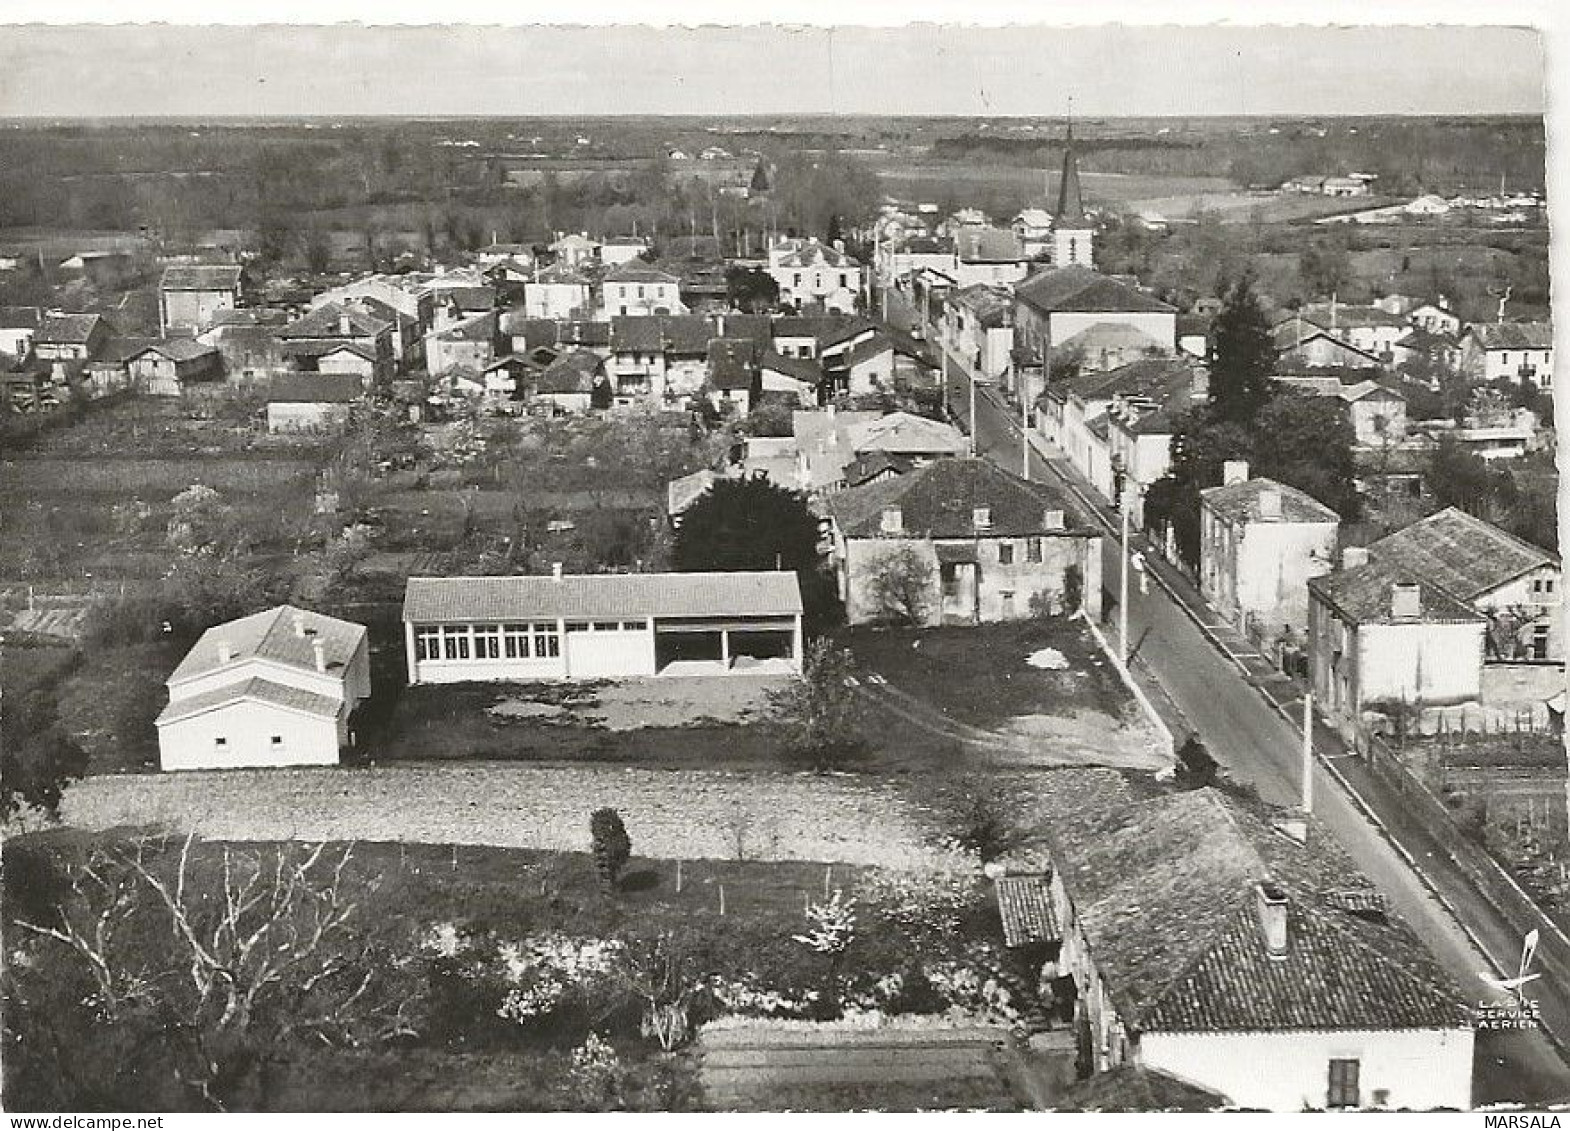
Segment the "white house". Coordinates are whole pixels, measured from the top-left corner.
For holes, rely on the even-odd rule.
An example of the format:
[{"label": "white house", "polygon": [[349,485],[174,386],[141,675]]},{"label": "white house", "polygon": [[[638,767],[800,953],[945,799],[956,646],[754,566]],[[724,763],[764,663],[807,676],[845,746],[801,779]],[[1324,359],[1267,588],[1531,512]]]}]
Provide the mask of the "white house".
[{"label": "white house", "polygon": [[528,319],[564,319],[585,317],[591,303],[591,283],[574,265],[558,263],[536,271],[535,276],[524,285],[524,314]]},{"label": "white house", "polygon": [[687,312],[680,298],[680,277],[640,259],[631,259],[612,268],[603,278],[601,307],[604,317],[651,315],[678,315]]},{"label": "white house", "polygon": [[805,242],[789,241],[770,248],[767,271],[779,286],[779,301],[787,306],[820,305],[830,312],[853,313],[862,290],[862,268],[859,262],[845,253],[842,246],[828,247],[814,237]]},{"label": "white house", "polygon": [[599,246],[599,260],[605,267],[614,267],[638,258],[648,252],[650,245],[647,239],[636,236],[610,237]]},{"label": "white house", "polygon": [[1002,286],[977,284],[949,291],[944,300],[944,344],[949,353],[958,357],[975,379],[995,381],[1003,377],[1010,367],[1014,336],[1012,313],[1013,301],[1010,291]]},{"label": "white house", "polygon": [[23,306],[0,306],[0,352],[15,358],[25,358],[31,350],[33,337],[42,321],[42,316],[39,308]]},{"label": "white house", "polygon": [[1048,268],[1029,277],[1015,287],[1013,320],[1016,328],[1016,343],[1042,359],[1050,357],[1054,348],[1080,332],[1098,324],[1118,324],[1141,332],[1159,345],[1164,353],[1173,353],[1176,344],[1176,308],[1125,283],[1082,266]]},{"label": "white house", "polygon": [[802,606],[797,578],[793,572],[565,575],[558,569],[550,576],[409,578],[403,609],[408,679],[411,684],[464,682],[609,679],[660,675],[789,674],[802,670]]},{"label": "white house", "polygon": [[598,253],[600,246],[599,242],[592,239],[585,233],[561,233],[548,247],[557,264],[575,268],[583,268],[592,264]]},{"label": "white house", "polygon": [[167,680],[170,701],[157,719],[161,767],[165,770],[215,769],[338,764],[341,750],[353,743],[350,721],[356,706],[370,694],[370,671],[366,629],[360,625],[286,605],[211,628],[202,635]]},{"label": "white house", "polygon": [[1334,568],[1340,519],[1336,512],[1296,488],[1265,478],[1249,478],[1246,461],[1227,461],[1223,486],[1201,490],[1200,587],[1203,594],[1222,614],[1237,623],[1253,627],[1261,640],[1301,642],[1308,625],[1307,581]]},{"label": "white house", "polygon": [[1237,1107],[1277,1111],[1378,1108],[1424,1110],[1470,1108],[1474,1033],[1462,992],[1318,823],[1282,824],[1207,787],[1124,804],[1081,804],[1048,826],[1053,866],[1051,896],[1060,952],[1042,973],[1055,978],[1073,1009],[1081,1048],[1095,1073],[1137,1065],[1217,1093]]},{"label": "white house", "polygon": [[1050,254],[1053,241],[1052,230],[1053,216],[1043,208],[1026,208],[1014,217],[1011,228],[1027,257],[1032,259]]},{"label": "white house", "polygon": [[1024,278],[1031,258],[1020,240],[1012,230],[986,227],[963,228],[955,234],[956,259],[954,273],[956,284],[961,287],[976,285],[1009,286]]},{"label": "white house", "polygon": [[229,265],[201,265],[197,266],[172,266],[165,269],[160,280],[159,291],[159,312],[160,334],[167,336],[172,331],[198,332],[209,328],[217,311],[233,309],[239,305],[242,267]]},{"label": "white house", "polygon": [[1486,383],[1501,381],[1531,383],[1544,390],[1552,390],[1553,366],[1553,337],[1551,324],[1546,322],[1477,324],[1471,327],[1462,341],[1460,361],[1463,371],[1474,380]]}]

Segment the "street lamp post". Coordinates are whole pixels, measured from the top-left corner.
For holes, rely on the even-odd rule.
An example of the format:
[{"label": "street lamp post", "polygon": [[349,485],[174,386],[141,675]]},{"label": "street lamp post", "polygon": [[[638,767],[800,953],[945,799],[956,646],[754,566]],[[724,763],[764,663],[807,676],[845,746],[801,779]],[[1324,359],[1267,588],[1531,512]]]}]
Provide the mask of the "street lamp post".
[{"label": "street lamp post", "polygon": [[1129,550],[1129,522],[1128,487],[1125,483],[1119,497],[1119,503],[1121,526],[1121,560],[1119,610],[1119,656],[1126,669],[1129,659],[1128,634],[1128,606],[1130,561]]},{"label": "street lamp post", "polygon": [[969,454],[971,458],[975,458],[977,454],[976,428],[976,415],[977,401],[976,380],[974,372],[966,366],[966,374],[968,381],[968,410]]},{"label": "street lamp post", "polygon": [[1021,477],[1030,480],[1030,457],[1031,449],[1028,435],[1030,426],[1029,402],[1025,382],[1025,374],[1020,372],[1017,384],[1019,390],[1021,405]]}]

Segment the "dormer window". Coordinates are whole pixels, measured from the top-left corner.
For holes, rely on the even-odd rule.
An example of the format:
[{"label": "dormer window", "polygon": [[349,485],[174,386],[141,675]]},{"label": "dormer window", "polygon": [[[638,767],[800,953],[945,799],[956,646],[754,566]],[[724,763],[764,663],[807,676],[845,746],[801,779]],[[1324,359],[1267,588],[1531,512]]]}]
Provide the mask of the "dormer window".
[{"label": "dormer window", "polygon": [[975,507],[972,514],[972,525],[975,530],[987,530],[991,528],[992,524],[991,512],[989,507]]}]

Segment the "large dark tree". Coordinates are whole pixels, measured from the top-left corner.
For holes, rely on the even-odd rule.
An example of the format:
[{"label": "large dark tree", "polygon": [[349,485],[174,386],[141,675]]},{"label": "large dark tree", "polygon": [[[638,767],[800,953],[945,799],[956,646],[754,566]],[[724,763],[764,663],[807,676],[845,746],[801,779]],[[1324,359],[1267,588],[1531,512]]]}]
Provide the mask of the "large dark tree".
[{"label": "large dark tree", "polygon": [[0,710],[0,787],[0,818],[7,819],[30,808],[55,815],[67,783],[83,775],[87,767],[87,755],[60,725],[52,686],[7,696]]},{"label": "large dark tree", "polygon": [[727,299],[732,306],[741,311],[756,314],[769,312],[779,302],[779,287],[777,281],[765,271],[755,268],[731,267],[726,272]]},{"label": "large dark tree", "polygon": [[1245,276],[1233,283],[1214,322],[1214,353],[1210,384],[1211,403],[1222,417],[1233,420],[1248,420],[1269,395],[1277,356],[1267,316],[1249,278]]},{"label": "large dark tree", "polygon": [[819,523],[801,493],[783,488],[762,477],[718,480],[685,512],[674,540],[673,559],[676,569],[682,572],[788,570],[797,572],[808,617],[818,623],[832,611],[833,592],[823,573]]}]

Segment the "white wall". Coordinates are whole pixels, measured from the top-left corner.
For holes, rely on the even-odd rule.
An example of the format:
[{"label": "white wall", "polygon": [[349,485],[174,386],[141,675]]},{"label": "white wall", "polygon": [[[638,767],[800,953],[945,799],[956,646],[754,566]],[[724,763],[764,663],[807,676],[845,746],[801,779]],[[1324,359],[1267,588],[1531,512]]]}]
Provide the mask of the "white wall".
[{"label": "white wall", "polygon": [[1436,1108],[1470,1109],[1474,1033],[1469,1027],[1443,1030],[1205,1034],[1144,1033],[1139,1039],[1135,1058],[1142,1064],[1222,1094],[1236,1105],[1284,1112],[1326,1107],[1330,1059],[1358,1059],[1361,1103],[1370,1107],[1383,1100],[1383,1106],[1428,1110]]},{"label": "white wall", "polygon": [[1099,323],[1128,326],[1147,335],[1170,351],[1176,346],[1175,312],[1090,312],[1058,311],[1051,314],[1050,329],[1053,343],[1060,344],[1079,332]]},{"label": "white wall", "polygon": [[1359,707],[1385,700],[1446,704],[1480,698],[1485,627],[1480,623],[1424,624],[1363,625],[1357,632],[1357,671],[1359,675]]},{"label": "white wall", "polygon": [[524,316],[531,318],[569,318],[576,311],[589,305],[588,287],[580,284],[546,283],[529,282],[524,287]]},{"label": "white wall", "polygon": [[[1548,659],[1562,661],[1565,657],[1561,569],[1548,565],[1516,579],[1474,600],[1473,605],[1481,612],[1491,609],[1504,610],[1518,606],[1536,609],[1550,626]],[[1533,592],[1533,581],[1541,579],[1551,582],[1553,589],[1551,594]]]},{"label": "white wall", "polygon": [[1330,571],[1336,550],[1337,523],[1312,524],[1259,522],[1241,526],[1242,537],[1235,566],[1236,596],[1240,613],[1254,613],[1272,633],[1287,623],[1300,635],[1307,630],[1307,581]]},{"label": "white wall", "polygon": [[[241,700],[159,727],[160,763],[163,770],[213,769],[337,764],[339,757],[338,719],[308,715],[253,700]],[[283,740],[276,748],[271,740],[274,735]],[[219,737],[227,740],[222,748],[216,744]]]}]

